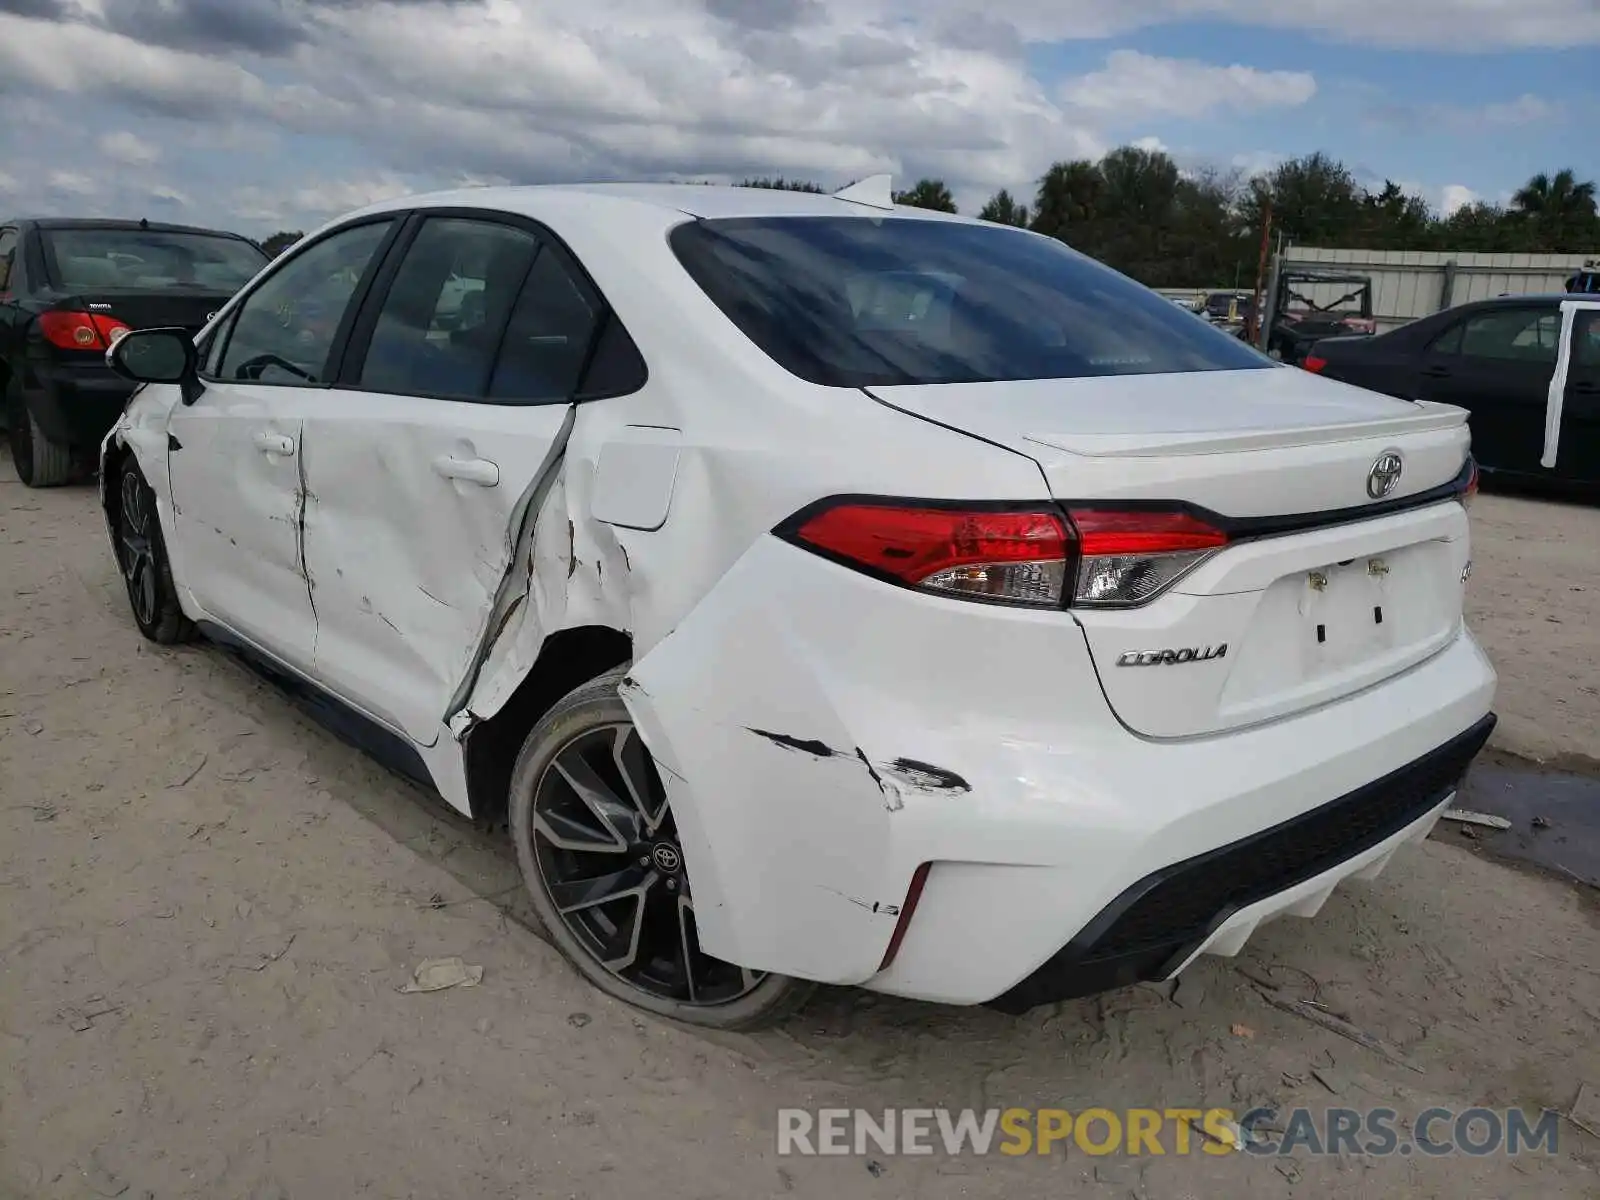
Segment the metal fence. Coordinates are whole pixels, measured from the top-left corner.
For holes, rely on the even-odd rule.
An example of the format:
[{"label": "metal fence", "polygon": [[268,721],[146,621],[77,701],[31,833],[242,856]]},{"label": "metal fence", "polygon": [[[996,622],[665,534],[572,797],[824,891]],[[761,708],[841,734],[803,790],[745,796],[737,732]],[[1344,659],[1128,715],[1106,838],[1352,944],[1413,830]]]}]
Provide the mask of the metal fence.
[{"label": "metal fence", "polygon": [[[1506,294],[1524,295],[1562,293],[1567,279],[1600,256],[1600,247],[1586,254],[1499,254],[1445,251],[1393,251],[1289,246],[1274,258],[1272,279],[1280,269],[1336,270],[1371,276],[1374,317],[1380,332],[1456,305]],[[1329,303],[1350,290],[1347,284],[1296,284],[1296,291],[1321,304]],[[1174,299],[1201,300],[1211,292],[1233,292],[1232,286],[1204,288],[1162,288],[1159,292]]]}]

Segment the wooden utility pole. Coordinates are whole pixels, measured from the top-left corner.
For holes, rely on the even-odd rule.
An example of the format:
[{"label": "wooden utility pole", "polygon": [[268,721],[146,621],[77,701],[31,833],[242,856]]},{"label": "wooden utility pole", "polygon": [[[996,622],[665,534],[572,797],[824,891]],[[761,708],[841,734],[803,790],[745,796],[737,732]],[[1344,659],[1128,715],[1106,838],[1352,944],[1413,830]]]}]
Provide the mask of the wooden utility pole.
[{"label": "wooden utility pole", "polygon": [[1261,313],[1269,253],[1273,211],[1271,196],[1264,197],[1261,238],[1256,281],[1251,312],[1248,319],[1246,328],[1249,342],[1256,345],[1259,341]]}]

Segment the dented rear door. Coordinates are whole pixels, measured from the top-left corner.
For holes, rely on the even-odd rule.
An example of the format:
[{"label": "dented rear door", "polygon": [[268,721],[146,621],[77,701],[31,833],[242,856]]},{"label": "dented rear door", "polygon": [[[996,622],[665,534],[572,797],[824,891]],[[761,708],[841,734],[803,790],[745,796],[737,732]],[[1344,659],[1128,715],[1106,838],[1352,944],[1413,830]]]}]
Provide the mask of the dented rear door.
[{"label": "dented rear door", "polygon": [[521,598],[507,590],[521,525],[560,458],[571,425],[572,401],[603,310],[566,263],[535,230],[511,221],[454,212],[425,217],[352,334],[352,361],[305,425],[305,554],[318,628],[313,674],[320,682],[422,745],[433,745],[464,691],[478,662]]},{"label": "dented rear door", "polygon": [[477,647],[492,635],[491,616],[512,555],[518,517],[561,449],[570,405],[502,409],[393,394],[329,393],[329,411],[306,421],[306,562],[319,625],[313,673],[319,681],[424,746],[435,742],[452,700],[473,665]]}]

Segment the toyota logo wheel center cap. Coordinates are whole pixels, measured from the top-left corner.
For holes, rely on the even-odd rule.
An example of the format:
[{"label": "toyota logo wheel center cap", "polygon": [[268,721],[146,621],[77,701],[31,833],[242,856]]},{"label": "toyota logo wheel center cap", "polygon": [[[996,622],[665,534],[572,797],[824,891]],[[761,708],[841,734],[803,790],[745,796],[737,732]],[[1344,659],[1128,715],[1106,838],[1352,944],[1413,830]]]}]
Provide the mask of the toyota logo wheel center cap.
[{"label": "toyota logo wheel center cap", "polygon": [[1387,497],[1394,491],[1400,480],[1403,470],[1403,461],[1399,451],[1390,449],[1384,452],[1375,460],[1368,473],[1366,488],[1369,497],[1375,500]]},{"label": "toyota logo wheel center cap", "polygon": [[681,852],[672,844],[665,842],[658,842],[650,849],[650,857],[655,867],[662,872],[668,874],[675,874],[682,868],[682,859]]}]

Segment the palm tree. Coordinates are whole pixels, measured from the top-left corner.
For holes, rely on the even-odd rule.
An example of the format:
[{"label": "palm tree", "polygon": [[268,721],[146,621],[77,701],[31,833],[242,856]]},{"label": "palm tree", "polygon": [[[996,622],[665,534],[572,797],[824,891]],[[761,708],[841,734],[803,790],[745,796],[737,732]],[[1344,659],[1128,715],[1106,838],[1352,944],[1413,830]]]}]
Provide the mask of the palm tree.
[{"label": "palm tree", "polygon": [[1596,214],[1596,184],[1592,181],[1579,182],[1571,168],[1558,171],[1553,176],[1543,172],[1534,175],[1512,198],[1516,209],[1530,216],[1551,218],[1592,217]]},{"label": "palm tree", "polygon": [[1512,198],[1513,212],[1535,230],[1537,239],[1544,248],[1555,251],[1574,251],[1587,249],[1600,232],[1597,222],[1596,186],[1593,181],[1579,181],[1572,169],[1561,169],[1553,175],[1541,172],[1533,176]]}]

